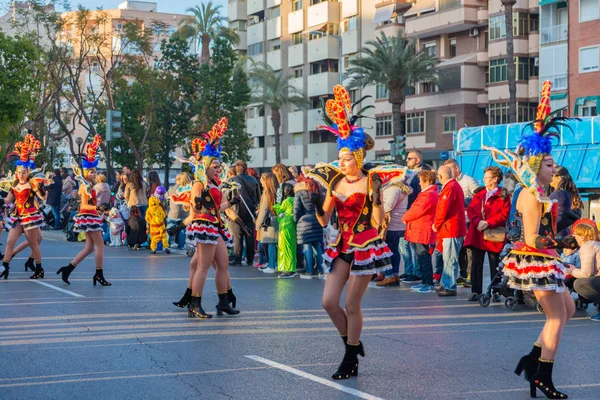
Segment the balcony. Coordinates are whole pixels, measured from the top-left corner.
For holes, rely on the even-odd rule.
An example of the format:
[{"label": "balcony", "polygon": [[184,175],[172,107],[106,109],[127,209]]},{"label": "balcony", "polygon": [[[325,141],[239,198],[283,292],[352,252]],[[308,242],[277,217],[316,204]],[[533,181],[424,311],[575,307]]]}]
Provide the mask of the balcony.
[{"label": "balcony", "polygon": [[428,109],[450,107],[448,106],[467,104],[477,104],[477,93],[474,91],[464,91],[455,91],[446,93],[440,92],[424,95],[411,96],[407,97],[405,106],[406,112],[410,112],[414,110]]},{"label": "balcony", "polygon": [[284,165],[304,165],[304,145],[290,145],[287,149],[288,153],[288,157],[283,160]]},{"label": "balcony", "polygon": [[247,44],[249,45],[261,42],[263,42],[265,38],[264,33],[264,22],[262,22],[252,25],[247,28]]},{"label": "balcony", "polygon": [[236,50],[247,50],[247,32],[245,31],[236,31],[240,39],[239,43],[236,46],[234,43],[233,48]]},{"label": "balcony", "polygon": [[299,44],[288,47],[288,66],[293,67],[298,66],[304,64],[304,51],[303,44]]},{"label": "balcony", "polygon": [[247,20],[247,1],[229,1],[227,9],[228,13],[227,13],[229,21],[243,20]]},{"label": "balcony", "polygon": [[[508,82],[504,82],[500,85],[488,86],[488,98],[490,102],[499,101],[507,102],[509,99]],[[517,98],[530,98],[529,94],[529,86],[528,81],[517,81]],[[538,91],[535,97],[537,97]]]},{"label": "balcony", "polygon": [[543,28],[540,29],[540,44],[544,45],[545,44],[558,43],[556,42],[566,41],[568,38],[568,27],[567,23],[562,25],[556,25]]},{"label": "balcony", "polygon": [[305,164],[314,165],[319,162],[332,162],[338,158],[337,143],[311,143],[313,144],[308,144],[307,155]]},{"label": "balcony", "polygon": [[[507,53],[506,46],[506,41],[504,37],[503,39],[490,41],[488,45],[488,58],[492,59],[500,57],[506,57]],[[513,43],[514,45],[514,54],[529,54],[530,43],[529,38],[524,39],[514,39]]]},{"label": "balcony", "polygon": [[253,137],[257,137],[264,136],[264,117],[257,117],[253,118],[248,118],[246,121],[247,128],[247,132],[249,135]]},{"label": "balcony", "polygon": [[267,167],[271,167],[275,165],[276,163],[275,150],[274,146],[266,149],[266,158],[264,162],[264,166]]},{"label": "balcony", "polygon": [[288,32],[289,34],[301,32],[304,28],[304,15],[303,10],[297,10],[299,11],[292,12],[288,14]]},{"label": "balcony", "polygon": [[310,75],[308,78],[308,90],[307,97],[325,95],[332,92],[335,85],[339,83],[340,74],[336,72],[324,72],[319,74]]},{"label": "balcony", "polygon": [[[358,30],[354,30],[346,32],[341,34],[342,42],[342,53],[343,55],[356,53],[358,50],[358,43],[359,45],[358,36]],[[339,57],[339,55],[336,57],[335,58]]]},{"label": "balcony", "polygon": [[544,81],[547,80],[551,81],[552,85],[552,91],[566,90],[568,87],[568,74],[557,74],[559,75],[541,76],[539,80],[539,89],[541,92],[541,86]]},{"label": "balcony", "polygon": [[342,18],[347,18],[358,14],[358,0],[341,0],[342,6]]},{"label": "balcony", "polygon": [[260,168],[264,167],[265,157],[265,149],[263,148],[252,148],[248,150],[249,157],[250,155],[251,160],[248,164],[249,167],[258,168],[256,167]]},{"label": "balcony", "polygon": [[301,111],[296,111],[288,113],[288,132],[291,133],[300,132],[304,132],[304,110],[299,110]]},{"label": "balcony", "polygon": [[340,59],[340,43],[338,38],[331,36],[326,36],[319,39],[308,41],[308,63],[320,60],[329,59]]},{"label": "balcony", "polygon": [[266,21],[267,25],[267,40],[270,40],[281,37],[281,17],[275,17],[277,18],[269,19]]},{"label": "balcony", "polygon": [[316,127],[323,124],[323,121],[319,112],[321,110],[319,109],[312,109],[307,111],[307,130],[309,131],[316,130]]},{"label": "balcony", "polygon": [[247,14],[249,15],[254,14],[263,10],[264,10],[264,1],[262,0],[247,0]]},{"label": "balcony", "polygon": [[328,1],[325,1],[318,4],[309,7],[307,11],[307,26],[312,27],[332,22],[330,23],[339,23],[340,19],[340,3]]},{"label": "balcony", "polygon": [[281,4],[281,0],[267,0],[266,3],[266,8],[271,8],[277,6]]},{"label": "balcony", "polygon": [[300,77],[298,78],[293,78],[289,80],[289,86],[294,88],[297,90],[302,92],[303,90],[304,82],[304,78]]},{"label": "balcony", "polygon": [[[433,0],[425,0],[420,3],[417,3],[405,13],[406,23],[406,36],[427,37],[443,34],[448,34],[467,30],[478,26],[478,9],[472,6],[482,6],[478,0],[458,0],[439,2],[442,6],[438,9],[436,9],[437,2]],[[436,10],[433,12],[426,12],[432,10]]]},{"label": "balcony", "polygon": [[281,50],[275,50],[267,53],[267,64],[273,68],[273,70],[277,71],[282,69]]}]

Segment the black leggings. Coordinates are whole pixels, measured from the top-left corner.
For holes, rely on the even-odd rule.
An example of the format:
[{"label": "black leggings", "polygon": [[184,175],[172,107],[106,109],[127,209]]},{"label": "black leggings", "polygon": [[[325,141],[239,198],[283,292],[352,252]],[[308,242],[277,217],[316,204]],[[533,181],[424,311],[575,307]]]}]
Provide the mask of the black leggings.
[{"label": "black leggings", "polygon": [[[470,249],[471,275],[472,293],[482,294],[483,276],[483,270],[484,258],[486,251],[472,247]],[[490,279],[492,280],[497,272],[497,268],[499,263],[499,253],[487,252],[490,272]]]},{"label": "black leggings", "polygon": [[576,292],[581,296],[593,303],[600,304],[600,276],[595,276],[588,278],[582,278],[576,279],[573,285]]}]

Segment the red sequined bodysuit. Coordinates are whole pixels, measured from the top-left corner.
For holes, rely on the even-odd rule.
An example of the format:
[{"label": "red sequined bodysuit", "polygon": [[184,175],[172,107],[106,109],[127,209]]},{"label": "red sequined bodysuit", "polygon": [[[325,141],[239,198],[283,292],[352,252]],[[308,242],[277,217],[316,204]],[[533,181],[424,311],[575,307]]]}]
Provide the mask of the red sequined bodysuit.
[{"label": "red sequined bodysuit", "polygon": [[16,215],[20,217],[29,215],[38,211],[38,208],[36,207],[35,196],[31,188],[25,188],[20,191],[13,187],[12,191],[15,198],[15,209]]},{"label": "red sequined bodysuit", "polygon": [[[377,230],[363,223],[357,221],[363,210],[369,211],[365,203],[366,198],[366,194],[358,192],[353,193],[346,197],[342,194],[332,190],[335,208],[338,215],[338,224],[341,235],[341,241],[339,249],[342,252],[347,253],[355,239],[355,236],[359,236],[363,239],[370,239],[378,237]],[[360,233],[355,235],[354,229]]]}]

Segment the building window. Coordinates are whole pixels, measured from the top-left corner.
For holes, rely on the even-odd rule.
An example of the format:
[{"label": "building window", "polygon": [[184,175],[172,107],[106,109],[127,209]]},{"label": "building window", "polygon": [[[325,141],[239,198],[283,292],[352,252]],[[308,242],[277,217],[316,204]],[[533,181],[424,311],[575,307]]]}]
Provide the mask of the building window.
[{"label": "building window", "polygon": [[352,31],[357,29],[357,20],[355,15],[344,20],[343,25],[344,32],[347,32]]},{"label": "building window", "polygon": [[434,93],[438,91],[436,85],[430,82],[426,82],[421,84],[421,94],[432,93]]},{"label": "building window", "polygon": [[327,60],[323,60],[315,62],[310,64],[310,74],[312,75],[327,72],[339,72],[338,67],[339,63],[338,60],[329,59]]},{"label": "building window", "polygon": [[580,117],[590,117],[598,115],[597,110],[597,105],[595,101],[586,101],[582,107],[580,107],[578,113]]},{"label": "building window", "polygon": [[329,95],[325,96],[316,96],[310,97],[309,101],[310,103],[310,109],[319,109],[323,108],[325,104],[328,99],[333,97],[332,95]]},{"label": "building window", "polygon": [[507,80],[507,59],[500,59],[498,60],[490,60],[489,65],[489,75],[490,83],[502,82]]},{"label": "building window", "polygon": [[539,75],[539,57],[531,57],[529,61],[529,76],[532,77],[538,77]]},{"label": "building window", "polygon": [[98,62],[93,62],[91,70],[91,72],[98,72],[99,68],[99,66]]},{"label": "building window", "polygon": [[269,9],[269,14],[271,19],[276,18],[280,16],[280,7],[278,6],[274,7]]},{"label": "building window", "polygon": [[539,30],[539,14],[529,14],[529,31],[532,32],[538,32]]},{"label": "building window", "polygon": [[392,134],[392,116],[383,116],[379,117],[376,117],[376,136],[391,136]]},{"label": "building window", "polygon": [[442,116],[443,128],[443,133],[451,133],[456,131],[456,115],[444,115]]},{"label": "building window", "polygon": [[579,48],[579,73],[595,72],[599,70],[599,60],[600,62],[599,53],[599,46],[594,46],[588,47]]},{"label": "building window", "polygon": [[425,132],[425,117],[424,112],[418,112],[414,113],[406,113],[406,134],[416,134]]},{"label": "building window", "polygon": [[376,87],[376,98],[377,100],[382,99],[389,99],[389,92],[388,88],[384,85],[382,85],[378,84]]},{"label": "building window", "polygon": [[324,37],[329,35],[338,36],[339,36],[339,31],[340,29],[339,24],[329,23],[325,26],[325,30],[310,31],[309,34],[309,40],[316,40]]},{"label": "building window", "polygon": [[521,12],[514,12],[513,15],[513,36],[525,36],[529,34],[529,14]]},{"label": "building window", "polygon": [[584,22],[593,20],[598,19],[600,15],[599,12],[599,0],[579,0],[579,21]]},{"label": "building window", "polygon": [[428,55],[432,57],[437,57],[436,43],[434,42],[428,42],[430,43],[425,43],[423,46],[423,48]]},{"label": "building window", "polygon": [[300,31],[300,33],[293,33],[292,36],[292,44],[294,45],[301,44],[303,41],[303,35]]},{"label": "building window", "polygon": [[488,108],[489,124],[494,125],[504,124],[508,123],[508,103],[493,103],[489,104]]},{"label": "building window", "polygon": [[351,103],[354,104],[358,99],[357,94],[358,96],[358,92],[357,89],[351,89],[353,90],[349,90],[350,100],[351,98]]},{"label": "building window", "polygon": [[270,41],[270,51],[272,51],[279,50],[281,47],[280,43],[280,39],[279,38]]},{"label": "building window", "polygon": [[450,58],[456,57],[457,53],[457,40],[455,39],[450,39],[449,42],[449,54]]},{"label": "building window", "polygon": [[302,0],[293,0],[292,3],[292,11],[298,11],[302,9]]},{"label": "building window", "polygon": [[488,50],[489,40],[489,31],[486,30],[484,33],[484,50]]},{"label": "building window", "polygon": [[310,2],[311,6],[314,5],[318,4],[325,1],[331,1],[338,2],[335,0],[311,0]]},{"label": "building window", "polygon": [[229,28],[236,32],[239,31],[246,31],[246,21],[244,20],[236,20],[238,21],[233,21],[229,22]]},{"label": "building window", "polygon": [[414,86],[409,86],[405,87],[405,95],[407,96],[411,96],[416,94],[416,87]]},{"label": "building window", "polygon": [[247,110],[247,118],[250,119],[255,118],[256,114],[256,108],[252,107],[248,109]]},{"label": "building window", "polygon": [[498,15],[500,16],[489,17],[489,40],[493,40],[502,38],[506,36],[506,28],[505,24],[504,15]]},{"label": "building window", "polygon": [[336,141],[336,137],[330,133],[326,131],[311,131],[309,132],[310,138],[310,143],[332,143]]},{"label": "building window", "polygon": [[293,74],[294,78],[301,78],[303,75],[303,69],[302,67],[298,67],[293,69]]},{"label": "building window", "polygon": [[265,115],[265,110],[264,106],[259,106],[258,108],[257,106],[258,116],[259,117],[264,117]]},{"label": "building window", "polygon": [[533,103],[527,103],[517,102],[517,122],[525,122],[534,121],[536,116],[537,108],[537,104]]},{"label": "building window", "polygon": [[255,137],[255,147],[258,148],[264,148],[265,146],[265,137],[263,136],[259,137]]},{"label": "building window", "polygon": [[251,56],[259,55],[263,53],[263,42],[259,42],[259,43],[248,45],[248,55]]}]

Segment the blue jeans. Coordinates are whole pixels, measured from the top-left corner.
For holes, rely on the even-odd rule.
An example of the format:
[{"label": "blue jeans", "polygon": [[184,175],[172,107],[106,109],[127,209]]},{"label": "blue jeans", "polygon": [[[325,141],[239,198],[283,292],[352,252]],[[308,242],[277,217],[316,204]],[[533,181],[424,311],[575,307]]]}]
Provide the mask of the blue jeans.
[{"label": "blue jeans", "polygon": [[268,251],[268,247],[265,243],[263,246],[262,242],[258,242],[257,251],[258,249],[259,259],[259,265],[263,265],[268,263],[268,257],[267,253]]},{"label": "blue jeans", "polygon": [[140,210],[141,216],[144,220],[145,218],[146,213],[148,206],[148,205],[138,205],[139,210]]},{"label": "blue jeans", "polygon": [[413,244],[407,241],[403,237],[399,241],[400,246],[399,247],[400,253],[404,262],[404,273],[406,276],[410,275],[414,275],[420,278],[420,277],[417,273],[415,265],[416,265],[414,246]]},{"label": "blue jeans", "polygon": [[400,262],[401,256],[399,247],[400,241],[404,236],[404,231],[390,231],[388,230],[385,237],[385,241],[392,252],[391,263],[393,269],[385,271],[385,277],[399,276],[399,272]]},{"label": "blue jeans", "polygon": [[458,238],[446,238],[442,239],[443,249],[442,255],[443,259],[443,271],[441,281],[441,285],[448,290],[456,290],[457,286],[457,279],[459,275],[459,253],[465,237],[460,237]]},{"label": "blue jeans", "polygon": [[436,248],[433,253],[432,257],[434,269],[434,273],[436,274],[440,274],[441,275],[443,271],[443,257],[441,252]]},{"label": "blue jeans", "polygon": [[268,268],[272,268],[277,269],[277,244],[275,243],[269,243],[268,245],[267,243],[268,249]]},{"label": "blue jeans", "polygon": [[60,206],[58,205],[52,205],[51,207],[53,215],[54,215],[54,229],[58,230],[61,226],[60,221],[61,220],[60,215]]},{"label": "blue jeans", "polygon": [[103,236],[103,240],[105,243],[108,242],[110,243],[110,232],[108,224],[105,222],[103,222],[102,227]]},{"label": "blue jeans", "polygon": [[316,252],[316,267],[318,272],[322,270],[323,259],[322,255],[323,251],[321,244],[321,243],[317,242],[309,244],[303,244],[303,251],[305,262],[305,268],[307,274],[313,274],[313,262],[314,264],[313,255],[313,247]]},{"label": "blue jeans", "polygon": [[[185,249],[185,243],[186,239],[185,234],[185,229],[184,229],[180,231],[174,236],[170,237],[169,238],[169,243],[171,244],[174,242],[178,243],[177,244],[179,249],[181,250]],[[167,226],[166,224],[167,229],[179,225],[184,220],[176,219],[169,219],[168,217],[167,222]]]}]

